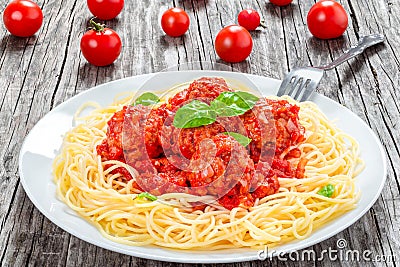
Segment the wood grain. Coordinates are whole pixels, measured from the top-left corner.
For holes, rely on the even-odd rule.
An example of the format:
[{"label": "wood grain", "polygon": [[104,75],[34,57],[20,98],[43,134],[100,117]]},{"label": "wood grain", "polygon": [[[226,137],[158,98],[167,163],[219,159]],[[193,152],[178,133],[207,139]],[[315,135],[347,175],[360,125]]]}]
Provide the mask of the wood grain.
[{"label": "wood grain", "polygon": [[[400,259],[400,214],[398,210],[400,203],[400,94],[398,90],[400,86],[400,2],[391,0],[339,0],[350,15],[349,27],[343,37],[334,40],[324,41],[313,38],[307,29],[306,20],[308,10],[314,4],[314,0],[296,1],[286,7],[277,7],[264,0],[127,0],[122,14],[117,18],[106,23],[120,34],[123,44],[123,51],[119,59],[111,66],[98,68],[88,64],[80,53],[79,40],[85,31],[90,14],[84,0],[38,0],[45,16],[43,26],[33,38],[19,38],[11,36],[0,22],[0,244],[0,263],[4,266],[192,266],[188,264],[165,263],[132,257],[105,250],[78,239],[54,225],[37,210],[26,195],[19,181],[18,170],[18,152],[26,135],[39,119],[57,105],[80,92],[99,84],[129,76],[159,71],[189,62],[210,62],[223,63],[217,56],[213,47],[216,34],[224,26],[235,23],[238,12],[244,8],[258,9],[269,27],[252,32],[254,48],[250,58],[244,62],[227,66],[240,71],[281,79],[293,66],[323,64],[337,57],[364,34],[380,32],[386,36],[385,44],[370,49],[364,54],[327,73],[317,91],[346,106],[364,120],[378,136],[384,145],[388,161],[388,178],[382,193],[377,202],[359,221],[344,231],[331,238],[312,247],[319,256],[327,247],[336,248],[336,241],[341,238],[347,240],[349,249],[361,251],[370,250],[373,255],[391,255],[397,262],[358,262],[341,260],[331,261],[327,258],[318,262],[308,261],[302,262],[271,260],[219,265],[224,266],[370,266],[397,266]],[[162,12],[173,6],[180,6],[189,13],[191,24],[189,32],[180,38],[172,38],[164,35],[158,23]],[[0,0],[0,11],[4,10],[8,0]]]}]

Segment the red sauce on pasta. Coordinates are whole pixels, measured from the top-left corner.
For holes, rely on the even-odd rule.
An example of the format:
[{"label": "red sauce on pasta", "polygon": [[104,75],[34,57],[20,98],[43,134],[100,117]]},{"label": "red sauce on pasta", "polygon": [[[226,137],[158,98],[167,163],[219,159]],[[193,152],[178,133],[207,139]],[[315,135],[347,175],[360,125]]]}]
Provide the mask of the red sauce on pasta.
[{"label": "red sauce on pasta", "polygon": [[[182,192],[200,195],[213,195],[218,196],[220,204],[228,209],[240,206],[247,208],[253,206],[256,198],[261,198],[276,193],[279,188],[278,177],[303,178],[307,161],[301,157],[301,152],[297,147],[304,139],[304,128],[300,125],[298,114],[300,108],[283,100],[260,99],[252,109],[232,120],[221,119],[212,124],[195,128],[179,129],[172,126],[171,119],[179,107],[192,99],[200,99],[208,104],[221,93],[231,90],[222,78],[202,78],[195,81],[186,89],[178,93],[163,104],[153,109],[141,105],[124,107],[121,111],[116,112],[108,122],[107,136],[96,149],[103,161],[114,160],[125,162],[127,153],[135,159],[133,166],[139,173],[134,186],[140,189],[145,186],[147,191],[157,195],[172,192]],[[232,137],[223,133],[238,128],[253,141],[246,147],[242,146]],[[122,174],[126,180],[131,180],[132,176],[125,168],[119,167],[112,172]],[[131,127],[124,126],[126,117],[136,123]],[[144,143],[141,149],[137,136],[141,136]],[[289,159],[300,159],[296,165],[292,164]],[[128,149],[124,146],[123,140],[129,143]]]}]

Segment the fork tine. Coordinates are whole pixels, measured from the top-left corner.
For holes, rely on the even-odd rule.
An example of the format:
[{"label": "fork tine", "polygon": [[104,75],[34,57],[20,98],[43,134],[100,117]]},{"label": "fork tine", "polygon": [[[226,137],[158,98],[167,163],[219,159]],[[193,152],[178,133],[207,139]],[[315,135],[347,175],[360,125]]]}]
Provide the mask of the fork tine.
[{"label": "fork tine", "polygon": [[309,84],[306,86],[302,97],[300,101],[306,101],[310,98],[311,94],[315,91],[318,85],[318,83],[313,80],[310,80]]},{"label": "fork tine", "polygon": [[[290,96],[295,99],[298,97],[299,92],[301,92],[303,84],[304,77],[300,76],[294,81],[292,88],[288,94]],[[292,96],[295,95],[294,97]]]},{"label": "fork tine", "polygon": [[307,82],[307,79],[302,77],[302,79],[300,83],[299,81],[299,86],[298,86],[296,91],[295,94],[291,94],[290,96],[294,99],[300,99],[300,94],[301,96],[303,92]]},{"label": "fork tine", "polygon": [[287,92],[287,91],[293,83],[293,79],[297,80],[296,68],[295,68],[287,74],[286,75],[282,82],[277,94],[279,96],[288,95],[291,94]]},{"label": "fork tine", "polygon": [[289,85],[292,80],[293,76],[292,77],[292,72],[291,72],[287,74],[282,82],[278,91],[277,96],[281,96],[285,95]]}]

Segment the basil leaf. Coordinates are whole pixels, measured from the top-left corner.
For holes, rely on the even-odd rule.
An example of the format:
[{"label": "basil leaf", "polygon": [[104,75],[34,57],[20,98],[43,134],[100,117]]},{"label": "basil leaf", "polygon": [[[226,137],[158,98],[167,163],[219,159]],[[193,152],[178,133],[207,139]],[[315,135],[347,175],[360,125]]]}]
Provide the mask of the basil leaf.
[{"label": "basil leaf", "polygon": [[258,97],[252,94],[247,92],[238,91],[236,92],[223,92],[215,99],[210,103],[211,108],[216,111],[217,115],[223,117],[228,117],[242,115],[247,111],[253,108],[255,104],[259,99]]},{"label": "basil leaf", "polygon": [[225,132],[222,134],[225,134],[229,136],[231,136],[240,144],[245,147],[251,143],[252,139],[238,133],[232,132]]},{"label": "basil leaf", "polygon": [[237,95],[249,105],[250,109],[254,106],[259,99],[260,98],[250,93],[241,91],[238,91],[234,93],[238,94]]},{"label": "basil leaf", "polygon": [[178,128],[192,128],[210,124],[214,123],[216,120],[216,115],[215,111],[211,109],[209,105],[205,103],[198,100],[193,100],[193,101],[179,108],[176,113],[174,118],[173,125]]},{"label": "basil leaf", "polygon": [[135,100],[134,105],[137,105],[141,104],[144,106],[149,106],[157,103],[161,101],[160,100],[158,96],[150,92],[145,92],[147,93],[144,93]]},{"label": "basil leaf", "polygon": [[335,189],[333,185],[331,184],[327,184],[329,185],[326,185],[320,189],[317,193],[317,194],[327,197],[332,197],[333,194]]},{"label": "basil leaf", "polygon": [[139,199],[141,199],[145,198],[150,201],[154,201],[157,200],[157,197],[147,192],[143,192],[141,193],[136,197]]}]

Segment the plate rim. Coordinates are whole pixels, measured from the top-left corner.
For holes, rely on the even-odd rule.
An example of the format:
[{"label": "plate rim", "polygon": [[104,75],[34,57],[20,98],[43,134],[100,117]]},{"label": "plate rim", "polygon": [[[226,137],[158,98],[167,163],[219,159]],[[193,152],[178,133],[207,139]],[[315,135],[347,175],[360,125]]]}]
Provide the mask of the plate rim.
[{"label": "plate rim", "polygon": [[[107,240],[117,245],[112,247],[102,244],[97,244],[89,238],[83,236],[73,229],[65,225],[60,224],[36,199],[27,184],[26,179],[22,170],[23,152],[29,139],[31,134],[46,117],[56,112],[76,99],[102,87],[129,80],[142,79],[141,83],[146,83],[145,77],[149,79],[159,72],[137,75],[106,82],[90,88],[75,95],[60,103],[38,120],[25,137],[20,149],[18,159],[18,171],[21,183],[25,192],[28,196],[30,200],[41,213],[54,224],[73,236],[90,244],[109,250],[131,256],[154,260],[169,262],[186,263],[229,263],[259,260],[255,249],[253,255],[236,257],[225,253],[222,259],[212,257],[200,259],[195,257],[188,257],[191,250],[183,251],[154,246],[154,248],[176,252],[176,257],[154,255],[137,251],[130,251],[126,249],[118,249],[119,243],[109,240],[105,236],[101,236]],[[383,170],[381,182],[372,200],[358,214],[329,234],[305,243],[309,237],[303,240],[297,240],[299,243],[295,250],[300,250],[328,239],[346,229],[356,222],[367,213],[370,208],[375,204],[381,193],[386,182],[388,174],[387,169],[387,159],[384,147],[377,135],[370,127],[367,123],[351,110],[337,102],[321,94],[314,92],[313,99],[317,95],[324,100],[329,102],[334,105],[338,105],[342,108],[353,114],[355,119],[367,129],[369,134],[373,138],[379,149]],[[280,80],[264,76],[238,72],[237,73],[252,77],[255,79],[265,79],[276,82],[281,82]],[[185,70],[183,71],[171,71],[174,72],[198,72],[233,73],[228,71],[198,70]],[[277,248],[275,256],[282,252],[287,252],[289,251]],[[182,257],[183,253],[187,253],[185,257]],[[197,251],[205,253],[208,251]],[[329,222],[334,222],[337,218]],[[128,245],[121,245],[129,247]]]}]

